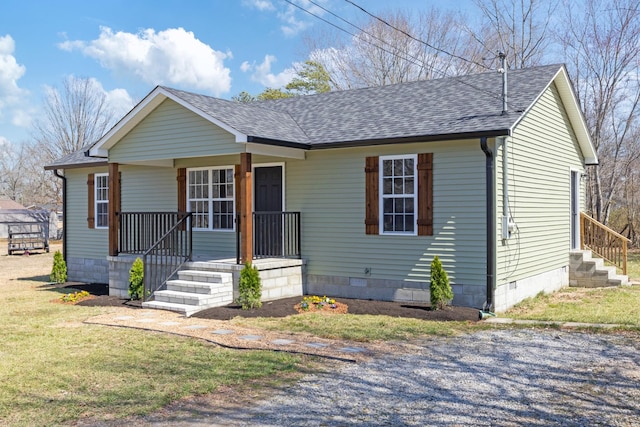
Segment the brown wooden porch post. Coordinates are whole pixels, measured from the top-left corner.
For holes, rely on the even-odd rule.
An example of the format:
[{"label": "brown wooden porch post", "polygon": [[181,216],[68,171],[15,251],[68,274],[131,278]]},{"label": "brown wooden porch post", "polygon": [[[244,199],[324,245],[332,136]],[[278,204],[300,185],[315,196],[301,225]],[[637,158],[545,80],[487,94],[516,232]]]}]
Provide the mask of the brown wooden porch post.
[{"label": "brown wooden porch post", "polygon": [[252,204],[253,195],[252,194],[252,168],[251,153],[241,153],[240,176],[240,213],[241,219],[240,223],[241,241],[241,261],[244,263],[251,263],[253,259],[253,227]]},{"label": "brown wooden porch post", "polygon": [[109,185],[108,193],[109,201],[108,207],[109,211],[109,216],[108,220],[109,228],[108,236],[109,246],[109,255],[113,256],[117,256],[119,252],[118,241],[119,222],[116,213],[120,211],[120,175],[118,169],[118,163],[109,163],[108,167],[109,177],[108,175]]}]

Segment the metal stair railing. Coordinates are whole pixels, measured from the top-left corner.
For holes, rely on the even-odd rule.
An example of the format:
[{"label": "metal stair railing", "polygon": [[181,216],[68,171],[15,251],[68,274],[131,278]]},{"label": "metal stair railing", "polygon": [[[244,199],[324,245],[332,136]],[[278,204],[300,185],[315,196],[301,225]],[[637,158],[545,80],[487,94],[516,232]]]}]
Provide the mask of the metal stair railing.
[{"label": "metal stair railing", "polygon": [[120,253],[141,255],[144,267],[144,296],[142,300],[146,301],[154,292],[164,286],[167,281],[188,261],[192,260],[192,229],[191,224],[192,214],[188,212],[122,212],[118,213],[120,223],[119,238]]},{"label": "metal stair railing", "polygon": [[598,256],[619,268],[622,269],[623,275],[627,275],[627,255],[628,245],[631,241],[622,235],[587,215],[581,212],[580,217],[581,248],[590,250]]}]

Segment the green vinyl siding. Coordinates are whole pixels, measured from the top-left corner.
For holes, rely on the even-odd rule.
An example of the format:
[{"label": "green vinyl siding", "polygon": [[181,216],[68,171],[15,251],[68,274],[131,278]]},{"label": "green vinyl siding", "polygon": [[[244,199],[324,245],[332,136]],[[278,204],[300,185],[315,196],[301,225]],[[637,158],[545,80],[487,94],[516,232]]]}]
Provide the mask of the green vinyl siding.
[{"label": "green vinyl siding", "polygon": [[[145,211],[150,212],[154,211],[173,212],[177,211],[177,169],[171,168],[136,166],[120,166],[121,180],[122,208],[123,212]],[[218,231],[193,231],[193,253],[195,257],[228,258],[235,256],[235,233]],[[184,161],[182,167],[196,167],[192,164],[202,165],[197,160],[192,162]],[[228,166],[230,164],[216,162],[211,159],[209,166],[223,165]]]},{"label": "green vinyl siding", "polygon": [[[478,140],[461,142],[409,144],[308,152],[306,160],[287,160],[286,165],[286,210],[302,212],[302,253],[307,262],[308,274],[425,282],[429,282],[430,264],[436,254],[440,256],[453,284],[482,284],[485,267],[485,247],[484,180],[478,179],[484,175],[485,158]],[[370,156],[409,154],[433,151],[434,197],[434,236],[365,235],[365,213],[365,157]],[[370,275],[365,274],[365,268],[370,269]]]},{"label": "green vinyl siding", "polygon": [[542,96],[517,127],[508,143],[508,167],[510,211],[518,230],[512,238],[505,241],[501,240],[502,190],[502,149],[498,150],[496,158],[497,210],[497,281],[499,285],[529,277],[567,266],[570,246],[570,222],[571,170],[584,171],[583,159],[574,133],[556,88],[553,84]]},{"label": "green vinyl siding", "polygon": [[108,229],[89,229],[87,222],[88,211],[87,186],[88,175],[91,173],[107,173],[107,167],[94,168],[88,169],[71,169],[65,170],[65,176],[67,180],[67,204],[65,212],[67,229],[66,231],[67,245],[67,252],[66,256],[74,258],[104,259],[108,254]]},{"label": "green vinyl siding", "polygon": [[110,162],[124,163],[142,161],[220,155],[238,153],[243,149],[243,145],[236,143],[233,135],[171,100],[165,100],[152,112],[114,146],[109,151],[109,158]]}]

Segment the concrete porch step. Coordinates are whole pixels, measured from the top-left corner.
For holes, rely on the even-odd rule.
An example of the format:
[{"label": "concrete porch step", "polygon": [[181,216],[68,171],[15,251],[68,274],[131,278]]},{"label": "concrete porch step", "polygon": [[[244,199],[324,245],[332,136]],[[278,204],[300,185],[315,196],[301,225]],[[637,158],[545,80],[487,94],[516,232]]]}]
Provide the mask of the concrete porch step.
[{"label": "concrete porch step", "polygon": [[179,292],[192,293],[208,295],[216,295],[225,292],[232,291],[232,282],[226,283],[214,283],[194,281],[188,280],[176,279],[167,281],[167,290]]},{"label": "concrete porch step", "polygon": [[577,250],[570,253],[570,286],[585,287],[591,288],[600,287],[612,287],[626,285],[630,282],[626,275],[618,275],[616,267],[605,265],[604,260],[593,256],[592,252],[588,250]]},{"label": "concrete porch step", "polygon": [[233,281],[233,275],[230,273],[219,272],[215,271],[199,270],[193,270],[181,270],[177,273],[180,280],[209,283],[226,284],[231,284]]},{"label": "concrete porch step", "polygon": [[160,301],[149,301],[142,304],[143,308],[166,310],[176,312],[181,314],[187,317],[189,317],[198,312],[206,309],[211,307],[202,307],[190,305],[172,303]]},{"label": "concrete porch step", "polygon": [[154,297],[155,301],[206,307],[212,307],[230,304],[233,298],[231,288],[226,292],[221,292],[215,295],[183,292],[168,290],[162,290],[154,292]]}]

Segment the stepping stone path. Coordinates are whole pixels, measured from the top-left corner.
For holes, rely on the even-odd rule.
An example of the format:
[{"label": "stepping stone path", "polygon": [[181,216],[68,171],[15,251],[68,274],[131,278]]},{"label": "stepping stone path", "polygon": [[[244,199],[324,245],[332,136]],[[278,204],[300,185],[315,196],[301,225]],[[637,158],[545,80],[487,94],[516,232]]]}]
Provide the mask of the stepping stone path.
[{"label": "stepping stone path", "polygon": [[[152,329],[167,332],[177,332],[181,334],[201,338],[208,339],[203,333],[210,337],[218,335],[220,343],[231,340],[241,347],[245,347],[239,341],[251,343],[250,348],[259,348],[273,349],[273,346],[295,348],[295,346],[310,349],[311,354],[317,354],[337,356],[344,354],[362,354],[371,353],[369,349],[363,347],[345,346],[343,341],[307,342],[290,338],[277,338],[251,334],[249,330],[241,327],[237,329],[227,328],[219,328],[220,321],[211,321],[218,324],[218,328],[201,323],[194,323],[191,319],[175,314],[164,313],[159,317],[157,311],[138,310],[135,316],[129,315],[102,315],[88,320],[88,323],[96,323],[116,326],[128,326],[134,328]],[[172,320],[167,320],[167,316],[177,316]],[[136,324],[146,324],[143,326],[136,326]]]}]

